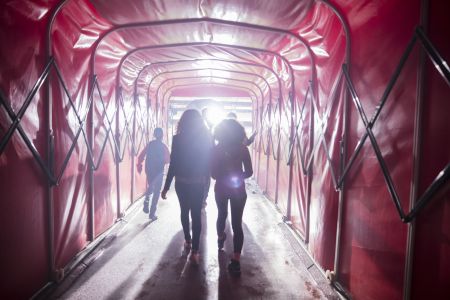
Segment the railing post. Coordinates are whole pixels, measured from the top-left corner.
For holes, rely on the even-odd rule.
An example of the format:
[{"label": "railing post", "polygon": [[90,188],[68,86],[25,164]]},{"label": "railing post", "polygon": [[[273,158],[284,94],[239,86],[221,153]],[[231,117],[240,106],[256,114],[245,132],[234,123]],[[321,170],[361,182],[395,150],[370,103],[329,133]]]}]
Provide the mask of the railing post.
[{"label": "railing post", "polygon": [[259,113],[259,119],[257,125],[259,125],[259,130],[258,134],[259,136],[257,148],[257,152],[258,154],[257,158],[257,162],[256,179],[258,183],[260,179],[260,168],[261,156],[261,152],[263,152],[262,147],[263,126],[263,122],[262,122],[264,114],[263,115],[264,109],[264,103],[261,103],[261,106],[259,106],[258,115]]},{"label": "railing post", "polygon": [[[337,282],[340,269],[339,259],[340,257],[340,250],[341,240],[342,224],[343,220],[342,219],[344,205],[345,195],[345,178],[341,184],[342,185],[335,187],[339,189],[338,212],[336,232],[335,252],[334,261],[334,278],[331,279]],[[347,151],[348,113],[348,107],[349,97],[344,83],[342,83],[341,89],[343,89],[343,99],[344,103],[343,108],[343,112],[342,139],[340,143],[340,170],[339,175],[343,174],[346,163]]]},{"label": "railing post", "polygon": [[136,103],[138,100],[137,90],[137,86],[135,84],[135,87],[133,95],[133,122],[132,129],[131,150],[131,187],[130,204],[134,202],[135,182],[135,171],[136,141]]},{"label": "railing post", "polygon": [[270,151],[274,151],[273,150],[270,146],[271,146],[271,142],[270,144],[269,141],[272,137],[272,104],[270,101],[269,105],[268,110],[268,114],[269,122],[268,120],[269,128],[269,132],[267,140],[267,146],[266,165],[266,169],[265,188],[265,194],[268,194],[268,180],[269,176],[270,156]]},{"label": "railing post", "polygon": [[313,88],[315,88],[312,81],[309,82],[311,94],[310,109],[309,144],[309,148],[311,149],[310,154],[310,162],[306,164],[307,180],[307,189],[306,193],[307,203],[306,222],[305,231],[305,243],[309,243],[310,223],[310,209],[311,203],[312,177],[312,169],[314,153],[314,140],[315,142],[314,135],[315,113],[316,113],[314,108],[315,104],[314,102],[317,95],[317,91]]},{"label": "railing post", "polygon": [[[294,168],[294,164],[293,153],[292,153],[290,158],[289,169],[289,175],[288,194],[287,205],[286,218],[285,216],[286,221],[290,221],[291,219],[291,208],[292,196]],[[289,96],[289,100],[291,103],[291,110],[290,115],[291,119],[290,130],[290,145],[289,149],[293,150],[295,146],[295,142],[294,135],[296,134],[295,130],[294,111],[295,113],[294,99],[293,95],[290,91]]]},{"label": "railing post", "polygon": [[[95,238],[95,232],[94,199],[95,192],[94,185],[94,175],[95,161],[93,156],[92,159],[92,163],[89,167],[89,187],[88,206],[87,204],[88,210],[88,240],[92,242]],[[88,132],[88,137],[89,143],[88,145],[94,154],[94,99],[92,99],[89,108],[88,116],[88,120],[86,123],[86,128]],[[95,89],[96,81],[95,76],[96,75],[92,74],[91,81],[92,88]],[[91,96],[94,97],[94,92]]]},{"label": "railing post", "polygon": [[[419,182],[422,134],[422,114],[425,88],[424,90],[426,71],[425,65],[426,55],[424,48],[420,46],[419,53],[419,57],[417,77],[416,103],[415,112],[413,148],[413,172],[411,180],[410,193],[410,210],[415,207],[415,202],[418,197],[419,187]],[[415,220],[408,223],[405,264],[403,290],[403,300],[409,300],[411,297],[411,289],[413,265],[414,244],[415,238]],[[428,26],[428,15],[429,5],[428,0],[421,0],[421,26],[425,29],[425,33]]]},{"label": "railing post", "polygon": [[[49,270],[50,278],[55,281],[57,280],[55,252],[54,229],[54,184],[48,179],[47,190],[47,211],[48,233],[48,250]],[[52,175],[54,173],[54,145],[53,122],[53,110],[51,77],[51,68],[47,78],[45,93],[46,104],[47,128],[47,159],[48,169]],[[48,55],[48,62],[52,58]]]},{"label": "railing post", "polygon": [[116,147],[116,157],[115,161],[116,173],[116,203],[117,211],[116,215],[119,220],[122,216],[121,208],[120,185],[120,165],[121,151],[120,153],[121,146],[120,123],[120,99],[121,89],[119,85],[116,88],[116,104],[115,102],[116,108],[116,116],[115,136],[117,143],[118,147]]},{"label": "railing post", "polygon": [[280,137],[281,139],[281,126],[280,122],[281,122],[282,113],[281,98],[278,99],[278,104],[279,110],[278,108],[279,116],[279,121],[277,125],[278,129],[277,132],[278,140],[277,153],[276,158],[277,156],[276,175],[276,184],[275,197],[275,201],[276,205],[278,203],[279,191],[279,181],[280,165],[281,161],[280,156],[281,149],[280,143],[281,145]]}]

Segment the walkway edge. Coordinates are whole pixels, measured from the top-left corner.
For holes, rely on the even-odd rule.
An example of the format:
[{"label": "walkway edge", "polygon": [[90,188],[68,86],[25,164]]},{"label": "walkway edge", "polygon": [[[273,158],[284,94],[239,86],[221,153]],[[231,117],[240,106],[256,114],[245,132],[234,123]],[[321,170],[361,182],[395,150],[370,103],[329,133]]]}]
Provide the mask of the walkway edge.
[{"label": "walkway edge", "polygon": [[[87,268],[88,268],[92,260],[87,258],[98,249],[100,245],[105,245],[108,237],[111,237],[111,242],[115,237],[115,236],[125,229],[127,225],[137,214],[139,210],[141,201],[144,196],[141,196],[130,205],[125,211],[122,218],[118,218],[113,225],[101,234],[90,243],[73,258],[61,271],[62,279],[58,282],[52,281],[48,282],[29,299],[32,300],[50,299],[58,290],[58,289],[66,285],[70,286],[73,281]],[[79,271],[75,278],[70,276],[77,270]]]}]

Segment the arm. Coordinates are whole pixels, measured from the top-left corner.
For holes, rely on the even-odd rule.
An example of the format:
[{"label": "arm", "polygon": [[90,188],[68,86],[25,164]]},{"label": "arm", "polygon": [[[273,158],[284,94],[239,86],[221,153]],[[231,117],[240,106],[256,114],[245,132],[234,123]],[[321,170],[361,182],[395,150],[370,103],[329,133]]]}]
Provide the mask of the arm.
[{"label": "arm", "polygon": [[251,145],[254,141],[257,133],[257,131],[255,130],[248,140],[247,146]]},{"label": "arm", "polygon": [[170,162],[170,153],[166,145],[164,143],[164,163],[167,164]]},{"label": "arm", "polygon": [[211,177],[216,180],[217,180],[218,166],[218,158],[216,146],[212,148],[211,153],[211,163],[210,161]]},{"label": "arm", "polygon": [[142,165],[143,161],[145,158],[147,150],[148,144],[141,152],[138,157],[137,168],[139,173],[141,173],[142,169]]},{"label": "arm", "polygon": [[249,151],[247,147],[244,147],[243,150],[243,161],[244,171],[243,173],[244,179],[251,177],[253,174],[252,164],[250,155]]},{"label": "arm", "polygon": [[172,147],[170,157],[170,162],[168,171],[165,182],[164,187],[161,193],[161,197],[166,200],[166,196],[168,189],[169,191],[170,186],[175,175],[174,171],[177,160],[178,151],[177,140],[176,136],[174,136],[172,142]]}]

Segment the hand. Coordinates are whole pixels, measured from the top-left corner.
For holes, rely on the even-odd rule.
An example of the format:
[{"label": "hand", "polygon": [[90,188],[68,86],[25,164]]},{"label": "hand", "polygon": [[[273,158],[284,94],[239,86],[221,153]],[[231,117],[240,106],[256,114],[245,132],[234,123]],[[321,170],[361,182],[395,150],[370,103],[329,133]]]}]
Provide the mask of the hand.
[{"label": "hand", "polygon": [[248,140],[249,144],[253,143],[257,133],[257,131],[254,131],[254,132]]},{"label": "hand", "polygon": [[167,200],[167,196],[166,193],[167,195],[167,190],[163,189],[165,190],[162,190],[161,194],[161,198],[165,200],[166,198]]}]

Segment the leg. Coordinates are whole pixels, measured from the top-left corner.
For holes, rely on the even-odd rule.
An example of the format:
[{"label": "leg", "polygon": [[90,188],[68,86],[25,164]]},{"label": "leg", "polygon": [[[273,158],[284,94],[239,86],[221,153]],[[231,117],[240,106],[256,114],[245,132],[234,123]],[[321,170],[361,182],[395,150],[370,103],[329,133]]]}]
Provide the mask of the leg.
[{"label": "leg", "polygon": [[231,209],[232,226],[233,232],[233,239],[235,259],[238,260],[243,246],[244,236],[242,226],[242,218],[245,205],[247,196],[245,194],[240,197],[234,197],[230,199]]},{"label": "leg", "polygon": [[184,234],[186,242],[187,241],[191,241],[190,229],[189,212],[189,199],[188,195],[189,191],[189,186],[186,187],[186,185],[181,183],[175,182],[175,188],[178,198],[180,206],[180,212],[181,210],[180,216]]},{"label": "leg", "polygon": [[199,248],[201,229],[202,229],[201,218],[201,212],[203,201],[204,189],[204,185],[192,184],[190,188],[191,194],[190,192],[190,197],[192,225],[192,237],[193,235],[192,244],[192,248],[193,252],[198,252]]},{"label": "leg", "polygon": [[150,218],[155,218],[156,208],[157,210],[157,205],[160,195],[160,193],[162,185],[163,177],[163,173],[162,173],[158,175],[152,180],[151,186],[153,195],[152,197],[152,201],[150,209]]},{"label": "leg", "polygon": [[225,197],[227,196],[224,196],[217,192],[215,192],[216,205],[217,205],[218,212],[218,216],[217,220],[216,225],[217,234],[219,238],[223,236],[224,234],[226,223],[227,216],[228,212],[228,198]]},{"label": "leg", "polygon": [[238,276],[241,274],[240,261],[240,256],[242,249],[244,237],[242,227],[242,221],[243,211],[245,206],[246,200],[246,196],[245,191],[242,196],[234,197],[230,198],[231,209],[231,213],[233,233],[233,237],[234,253],[228,268],[232,275]]},{"label": "leg", "polygon": [[149,213],[149,197],[151,193],[151,186],[149,181],[149,177],[147,177],[147,183],[146,188],[145,197],[143,205],[143,212],[145,213]]}]

